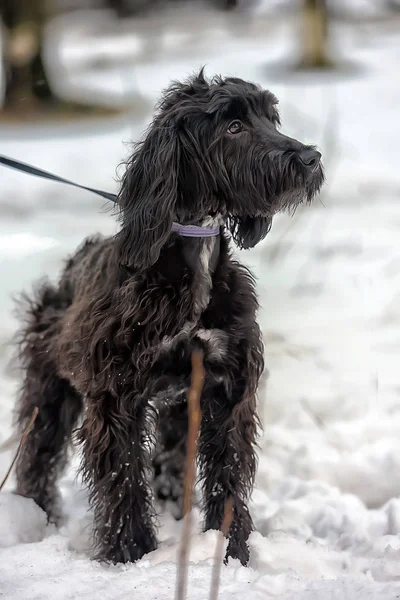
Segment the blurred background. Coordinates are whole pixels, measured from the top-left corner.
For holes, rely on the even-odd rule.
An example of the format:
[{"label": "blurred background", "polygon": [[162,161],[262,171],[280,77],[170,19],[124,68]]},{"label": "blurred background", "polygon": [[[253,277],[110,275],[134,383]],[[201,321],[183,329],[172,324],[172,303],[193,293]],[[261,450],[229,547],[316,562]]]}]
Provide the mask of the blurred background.
[{"label": "blurred background", "polygon": [[[207,74],[234,75],[257,82],[278,95],[284,132],[321,148],[328,179],[320,199],[291,218],[280,214],[266,240],[252,251],[238,253],[257,275],[269,377],[260,393],[260,408],[265,429],[254,502],[264,506],[273,486],[293,477],[306,481],[318,480],[356,494],[369,507],[377,507],[400,493],[400,389],[398,360],[400,347],[400,171],[399,167],[400,101],[400,0],[176,0],[0,0],[2,23],[0,43],[0,152],[86,185],[114,192],[118,189],[117,167],[130,151],[130,141],[139,139],[151,118],[154,104],[171,79],[182,79],[205,65]],[[46,274],[55,279],[65,257],[87,236],[98,231],[112,235],[117,225],[105,201],[88,193],[0,168],[0,445],[10,437],[13,406],[18,379],[9,365],[14,328],[12,295],[31,287],[34,280]],[[261,508],[257,513],[258,530],[267,533],[270,523]],[[1,454],[0,476],[4,473],[12,454]]]}]

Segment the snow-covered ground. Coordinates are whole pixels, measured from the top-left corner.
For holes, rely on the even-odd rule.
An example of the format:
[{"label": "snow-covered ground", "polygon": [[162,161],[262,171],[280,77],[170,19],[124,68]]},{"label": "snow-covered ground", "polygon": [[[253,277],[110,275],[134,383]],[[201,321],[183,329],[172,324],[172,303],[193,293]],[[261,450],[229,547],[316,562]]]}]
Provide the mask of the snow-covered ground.
[{"label": "snow-covered ground", "polygon": [[[233,562],[222,569],[220,600],[236,598],[298,600],[393,600],[400,597],[400,415],[398,363],[400,344],[400,206],[399,133],[400,79],[398,75],[400,35],[390,28],[379,31],[371,27],[341,27],[336,33],[342,55],[357,68],[344,75],[299,78],[277,73],[277,63],[291,54],[295,45],[293,22],[280,22],[273,27],[269,21],[232,20],[229,27],[214,13],[194,22],[165,21],[162,43],[156,44],[151,26],[135,25],[122,36],[108,35],[106,47],[118,49],[114,62],[101,65],[95,74],[79,73],[78,59],[85,51],[70,53],[68,43],[101,53],[103,38],[97,38],[95,48],[86,42],[90,32],[83,28],[65,42],[64,51],[76,71],[65,69],[65,83],[73,91],[76,84],[94,97],[111,88],[116,98],[127,90],[142,93],[142,114],[119,117],[104,124],[4,127],[0,128],[0,152],[32,163],[79,182],[112,191],[116,189],[115,168],[128,150],[124,142],[138,138],[150,116],[151,106],[171,78],[182,78],[205,62],[209,73],[235,74],[268,86],[280,99],[284,129],[303,140],[321,145],[329,179],[321,199],[291,220],[285,216],[277,218],[272,232],[258,249],[241,255],[258,276],[269,379],[259,398],[264,430],[252,509],[257,531],[250,537],[251,565],[246,569]],[[59,531],[47,526],[43,513],[32,501],[12,496],[13,480],[0,495],[0,598],[20,600],[119,599],[170,600],[174,594],[177,552],[180,526],[167,515],[161,518],[160,548],[135,565],[104,567],[88,559],[87,545],[90,523],[85,494],[76,478],[77,455],[61,483],[68,523]],[[8,343],[17,324],[13,321],[11,296],[45,273],[56,277],[62,258],[92,231],[113,232],[117,226],[109,212],[101,212],[102,201],[90,194],[2,169],[0,173],[0,370],[0,444],[9,437],[17,380],[7,364],[11,350]],[[207,599],[216,532],[200,533],[201,516],[196,513],[189,576],[189,599]],[[4,475],[13,454],[8,450],[0,454],[0,478]],[[126,54],[141,48],[137,60],[120,62],[124,38]]]}]

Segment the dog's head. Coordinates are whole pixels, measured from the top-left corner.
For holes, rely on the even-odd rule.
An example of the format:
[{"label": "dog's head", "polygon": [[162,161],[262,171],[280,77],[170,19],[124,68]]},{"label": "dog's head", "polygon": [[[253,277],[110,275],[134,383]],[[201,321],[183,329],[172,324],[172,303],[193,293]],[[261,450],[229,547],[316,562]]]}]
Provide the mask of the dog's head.
[{"label": "dog's head", "polygon": [[137,147],[127,166],[119,196],[123,227],[116,238],[124,264],[143,268],[155,263],[170,234],[173,221],[198,224],[208,216],[220,214],[230,229],[237,245],[242,248],[254,247],[268,233],[274,213],[286,209],[294,211],[301,202],[312,200],[319,190],[324,179],[320,153],[314,148],[282,134],[278,129],[280,123],[276,99],[270,92],[237,78],[217,78],[207,81],[202,72],[185,83],[174,83],[165,93],[158,107],[158,112],[143,141]]}]

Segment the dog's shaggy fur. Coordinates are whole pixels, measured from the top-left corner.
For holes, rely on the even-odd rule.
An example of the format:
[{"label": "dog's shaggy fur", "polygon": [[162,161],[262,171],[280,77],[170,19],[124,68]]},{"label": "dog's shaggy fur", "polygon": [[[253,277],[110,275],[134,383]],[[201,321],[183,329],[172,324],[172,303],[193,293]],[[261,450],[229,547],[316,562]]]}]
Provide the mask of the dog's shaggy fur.
[{"label": "dog's shaggy fur", "polygon": [[[115,237],[89,239],[68,261],[57,287],[43,282],[25,309],[26,322],[20,339],[24,378],[17,419],[22,429],[36,404],[41,410],[17,462],[17,493],[33,498],[56,523],[60,517],[56,482],[66,463],[68,444],[82,410],[85,416],[78,432],[83,451],[82,470],[94,511],[94,547],[98,558],[115,562],[135,561],[157,547],[152,483],[159,498],[181,502],[187,423],[186,394],[191,377],[190,354],[195,345],[204,349],[206,376],[202,399],[203,416],[199,444],[199,467],[203,490],[205,529],[220,529],[226,497],[234,496],[234,515],[226,557],[237,557],[245,565],[249,557],[247,539],[253,527],[247,504],[256,469],[256,391],[263,368],[263,347],[256,316],[258,306],[252,274],[231,256],[230,236],[240,248],[251,248],[266,236],[275,212],[285,209],[294,210],[301,202],[313,199],[324,179],[318,151],[280,133],[276,97],[253,84],[235,78],[206,80],[202,72],[185,83],[174,83],[164,95],[144,141],[137,146],[127,166],[118,199],[122,227]],[[188,224],[221,226],[219,237],[185,238],[171,232],[172,221]]]}]

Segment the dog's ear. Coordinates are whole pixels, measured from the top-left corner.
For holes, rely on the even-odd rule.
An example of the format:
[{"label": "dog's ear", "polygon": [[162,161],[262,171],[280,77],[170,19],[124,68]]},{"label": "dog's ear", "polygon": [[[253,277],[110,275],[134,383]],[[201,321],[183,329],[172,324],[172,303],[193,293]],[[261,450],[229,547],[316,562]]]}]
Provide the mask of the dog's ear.
[{"label": "dog's ear", "polygon": [[251,217],[235,218],[231,220],[229,228],[231,232],[233,240],[240,249],[247,249],[252,248],[263,239],[264,239],[271,228],[272,224],[272,217],[264,217],[259,216],[255,217]]},{"label": "dog's ear", "polygon": [[156,262],[171,232],[178,192],[178,169],[180,157],[180,149],[178,135],[173,125],[156,119],[143,142],[138,146],[127,165],[118,197],[118,206],[121,212],[122,227],[115,239],[122,263],[128,266],[139,268],[149,267]]}]

